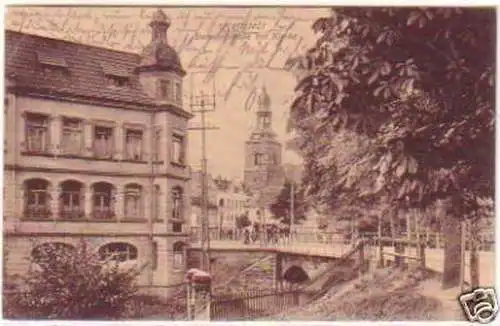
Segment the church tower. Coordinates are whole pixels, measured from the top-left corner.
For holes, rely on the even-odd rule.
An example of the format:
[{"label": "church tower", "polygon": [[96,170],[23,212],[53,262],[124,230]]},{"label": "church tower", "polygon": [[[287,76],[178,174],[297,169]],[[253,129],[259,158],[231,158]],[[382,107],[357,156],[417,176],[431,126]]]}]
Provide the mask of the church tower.
[{"label": "church tower", "polygon": [[270,205],[281,190],[285,180],[284,170],[282,164],[282,145],[277,141],[276,136],[272,128],[272,118],[271,101],[266,89],[263,86],[258,98],[258,107],[256,113],[256,125],[250,136],[249,140],[245,144],[245,163],[244,180],[245,184],[254,195],[259,195],[260,199],[258,205],[262,207]]}]

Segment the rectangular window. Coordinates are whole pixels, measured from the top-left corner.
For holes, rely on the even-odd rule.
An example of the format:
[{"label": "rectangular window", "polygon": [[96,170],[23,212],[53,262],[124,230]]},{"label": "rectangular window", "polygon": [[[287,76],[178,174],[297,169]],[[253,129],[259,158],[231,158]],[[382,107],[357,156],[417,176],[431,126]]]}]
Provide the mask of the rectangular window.
[{"label": "rectangular window", "polygon": [[172,228],[173,232],[177,233],[181,233],[182,231],[182,223],[178,222],[173,222],[172,224]]},{"label": "rectangular window", "polygon": [[113,153],[113,128],[100,126],[95,126],[94,133],[94,155],[99,158],[111,158]]},{"label": "rectangular window", "polygon": [[155,131],[154,146],[154,155],[153,159],[156,161],[160,161],[161,159],[161,154],[160,150],[161,146],[161,130],[157,130]]},{"label": "rectangular window", "polygon": [[63,118],[63,123],[62,146],[62,150],[64,154],[80,154],[82,150],[83,146],[83,138],[82,121],[78,119]]},{"label": "rectangular window", "polygon": [[166,80],[160,80],[159,83],[159,97],[162,99],[167,100],[171,100],[172,98],[172,92],[171,85],[170,81]]},{"label": "rectangular window", "polygon": [[183,219],[183,195],[181,189],[175,188],[172,192],[172,218],[177,219]]},{"label": "rectangular window", "polygon": [[154,207],[153,215],[153,219],[156,220],[160,219],[160,199],[161,201],[160,195],[161,197],[160,191],[160,187],[157,185],[155,185],[154,190],[154,194],[153,198],[154,202],[153,208]]},{"label": "rectangular window", "polygon": [[36,114],[26,114],[26,127],[25,131],[26,145],[26,151],[33,153],[44,153],[48,152],[48,116],[44,115]]},{"label": "rectangular window", "polygon": [[256,153],[254,157],[254,165],[261,165],[265,164],[265,155],[260,153]]},{"label": "rectangular window", "polygon": [[126,159],[131,160],[138,161],[142,159],[143,147],[143,132],[139,130],[126,130]]},{"label": "rectangular window", "polygon": [[178,164],[184,164],[184,155],[185,157],[184,148],[184,137],[177,135],[174,134],[172,140],[172,162]]},{"label": "rectangular window", "polygon": [[180,83],[176,83],[175,86],[175,91],[176,101],[180,103],[182,102],[182,92],[181,85]]},{"label": "rectangular window", "polygon": [[153,241],[152,244],[152,269],[155,270],[157,269],[158,265],[158,243],[155,241]]}]

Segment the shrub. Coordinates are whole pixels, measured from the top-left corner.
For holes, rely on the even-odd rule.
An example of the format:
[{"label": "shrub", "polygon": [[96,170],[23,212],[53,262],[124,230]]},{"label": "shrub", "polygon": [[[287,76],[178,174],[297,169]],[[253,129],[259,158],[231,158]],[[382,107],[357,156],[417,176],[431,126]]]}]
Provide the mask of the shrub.
[{"label": "shrub", "polygon": [[127,315],[130,300],[138,290],[135,280],[141,270],[136,266],[125,269],[119,265],[118,261],[111,258],[104,260],[82,240],[73,250],[53,244],[47,244],[42,246],[33,260],[31,269],[27,274],[20,289],[4,298],[8,303],[3,305],[9,309],[4,310],[5,318],[68,319],[116,319]]}]

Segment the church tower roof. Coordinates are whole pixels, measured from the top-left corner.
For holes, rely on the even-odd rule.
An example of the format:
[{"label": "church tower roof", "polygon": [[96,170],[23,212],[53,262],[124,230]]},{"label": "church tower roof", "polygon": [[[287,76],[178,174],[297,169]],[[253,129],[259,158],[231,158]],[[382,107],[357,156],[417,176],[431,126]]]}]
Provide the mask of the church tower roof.
[{"label": "church tower roof", "polygon": [[258,99],[258,112],[270,112],[271,110],[271,100],[269,95],[265,86],[262,86]]},{"label": "church tower roof", "polygon": [[150,24],[149,24],[152,30],[152,38],[150,43],[142,50],[140,65],[136,68],[140,71],[172,71],[182,76],[186,74],[185,70],[182,67],[179,56],[175,49],[168,44],[167,35],[167,31],[171,24],[170,20],[166,14],[159,8],[152,16]]}]

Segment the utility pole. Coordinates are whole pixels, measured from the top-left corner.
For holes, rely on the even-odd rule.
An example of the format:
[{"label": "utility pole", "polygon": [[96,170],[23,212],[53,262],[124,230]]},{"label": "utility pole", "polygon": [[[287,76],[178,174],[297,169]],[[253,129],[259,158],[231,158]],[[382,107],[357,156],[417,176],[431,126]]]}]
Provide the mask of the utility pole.
[{"label": "utility pole", "polygon": [[201,233],[202,265],[203,270],[209,273],[211,272],[210,263],[210,228],[208,204],[208,186],[207,169],[206,146],[206,131],[220,129],[217,127],[211,127],[206,125],[206,113],[215,111],[216,103],[215,80],[213,79],[213,94],[204,94],[202,90],[198,96],[193,96],[193,80],[191,77],[191,84],[190,107],[192,113],[200,113],[201,117],[201,126],[188,128],[188,130],[197,130],[201,131],[201,144],[202,156],[201,163],[202,169],[201,210],[202,208],[201,217],[202,226]]},{"label": "utility pole", "polygon": [[150,199],[149,206],[150,204],[150,209],[148,223],[148,233],[149,255],[148,282],[149,286],[153,285],[154,278],[155,258],[157,254],[155,251],[154,240],[154,220],[159,217],[155,216],[156,211],[155,208],[157,198],[156,198],[154,189],[155,189],[154,183],[156,174],[156,171],[154,161],[154,156],[158,153],[155,153],[155,138],[156,134],[155,119],[155,114],[153,111],[150,116],[150,121],[149,134],[150,142],[149,151],[148,162],[150,169],[149,185]]},{"label": "utility pole", "polygon": [[290,222],[292,226],[295,226],[295,219],[294,194],[294,180],[291,180],[290,195]]}]

